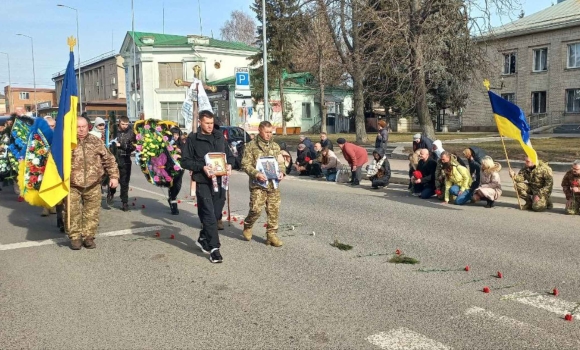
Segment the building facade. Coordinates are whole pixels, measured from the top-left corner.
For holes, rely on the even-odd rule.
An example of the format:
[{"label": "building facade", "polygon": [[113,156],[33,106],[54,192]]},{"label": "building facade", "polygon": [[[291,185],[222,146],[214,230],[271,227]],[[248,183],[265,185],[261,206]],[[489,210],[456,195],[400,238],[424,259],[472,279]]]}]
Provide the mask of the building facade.
[{"label": "building facade", "polygon": [[160,34],[156,33],[128,32],[123,43],[120,54],[124,59],[126,78],[127,108],[130,119],[149,118],[172,120],[183,126],[184,122],[180,112],[187,91],[185,87],[179,87],[174,84],[174,80],[192,81],[195,74],[199,74],[199,78],[205,83],[226,78],[233,75],[236,67],[248,67],[250,62],[247,58],[255,53],[256,49],[241,43],[235,43],[218,40],[211,38],[192,35],[187,36]]},{"label": "building facade", "polygon": [[485,38],[486,49],[491,65],[490,73],[480,72],[478,81],[474,81],[467,106],[462,114],[462,131],[497,131],[486,90],[481,82],[486,78],[491,81],[491,89],[504,98],[517,104],[526,114],[532,130],[565,123],[580,123],[580,1],[570,0],[561,2],[539,12],[496,29],[491,35]]},{"label": "building facade", "polygon": [[[111,112],[115,112],[118,116],[127,115],[126,106],[125,73],[123,57],[114,52],[109,52],[92,59],[81,63],[81,78],[79,90],[82,94],[83,109],[91,119],[98,117],[105,117]],[[53,75],[57,97],[61,97],[60,96],[64,79],[64,70]],[[76,77],[78,80],[78,66],[75,67]]]},{"label": "building facade", "polygon": [[4,89],[6,105],[6,113],[10,114],[15,113],[19,115],[31,115],[36,114],[38,105],[38,114],[42,115],[41,106],[53,106],[57,105],[56,100],[56,94],[54,89],[36,88],[36,93],[34,88],[26,88],[7,86]]}]

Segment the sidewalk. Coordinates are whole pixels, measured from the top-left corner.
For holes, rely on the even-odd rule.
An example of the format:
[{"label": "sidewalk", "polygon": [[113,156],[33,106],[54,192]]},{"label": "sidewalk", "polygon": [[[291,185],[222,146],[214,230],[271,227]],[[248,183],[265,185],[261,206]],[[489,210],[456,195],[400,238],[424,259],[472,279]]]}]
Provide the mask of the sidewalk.
[{"label": "sidewalk", "polygon": [[[391,170],[391,184],[395,184],[408,185],[409,181],[408,173],[409,163],[407,160],[393,159],[389,159]],[[554,184],[552,194],[552,199],[554,203],[565,204],[566,200],[561,187],[561,183],[565,172],[555,171],[553,173]],[[516,198],[516,193],[507,169],[502,166],[502,170],[500,172],[500,176],[503,194],[501,195]],[[334,151],[342,164],[347,164],[339,149]],[[372,156],[369,157],[368,165],[372,160]],[[520,168],[514,168],[514,171],[518,172]]]}]

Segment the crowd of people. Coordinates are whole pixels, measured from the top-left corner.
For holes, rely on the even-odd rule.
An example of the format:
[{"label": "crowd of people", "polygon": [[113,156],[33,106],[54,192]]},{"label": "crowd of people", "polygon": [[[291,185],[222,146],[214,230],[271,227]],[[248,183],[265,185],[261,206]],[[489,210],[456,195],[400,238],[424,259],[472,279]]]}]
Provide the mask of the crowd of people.
[{"label": "crowd of people", "polygon": [[[249,175],[250,207],[244,222],[243,236],[248,241],[252,239],[252,230],[264,207],[267,215],[266,244],[276,247],[283,246],[277,234],[281,199],[279,185],[286,175],[294,171],[297,175],[336,181],[343,176],[353,186],[358,186],[363,178],[363,167],[373,189],[388,187],[391,179],[391,167],[387,155],[388,129],[385,123],[380,124],[370,164],[367,149],[340,138],[336,140],[346,164],[341,163],[327,134],[321,132],[319,142],[314,142],[304,135],[300,135],[295,160],[285,143],[277,144],[272,137],[273,125],[267,121],[260,123],[258,134],[246,144],[241,163],[241,170]],[[128,195],[131,172],[131,155],[135,150],[136,136],[127,117],[118,118],[118,131],[108,145],[105,144],[106,121],[97,117],[92,123],[85,115],[77,117],[77,146],[72,153],[72,166],[69,199],[51,208],[43,208],[42,216],[57,215],[57,226],[69,236],[72,250],[96,248],[95,237],[98,225],[102,194],[106,193],[106,204],[112,204],[117,187],[120,186],[121,210],[128,211]],[[173,180],[169,189],[168,202],[172,215],[178,215],[177,198],[180,191],[183,176],[188,173],[195,182],[198,214],[202,227],[196,244],[215,264],[223,261],[218,231],[224,229],[223,214],[232,167],[235,161],[232,151],[216,123],[211,111],[201,111],[199,115],[200,126],[197,132],[186,135],[177,127],[171,128],[172,145],[177,148],[182,171]],[[500,174],[501,165],[486,154],[483,149],[473,146],[462,151],[467,163],[458,155],[444,150],[441,140],[433,141],[420,133],[413,136],[413,152],[409,157],[409,193],[422,199],[437,198],[445,203],[463,204],[486,201],[486,208],[492,208],[502,194]],[[524,166],[517,174],[510,170],[509,175],[514,181],[518,197],[524,201],[524,209],[541,211],[552,208],[553,173],[550,167],[541,161],[536,165],[527,157]],[[561,185],[567,200],[566,210],[567,214],[580,214],[580,161],[576,161],[565,175]],[[18,117],[14,116],[0,127],[0,154],[5,154],[7,146],[14,140],[10,128]],[[216,168],[206,160],[207,154],[223,154],[227,169]],[[271,158],[275,163],[268,163],[268,170],[276,163],[277,174],[260,170],[258,163]],[[4,176],[3,181],[13,180],[16,195],[21,193],[14,176]],[[44,119],[50,128],[54,129],[56,121],[49,116]]]}]

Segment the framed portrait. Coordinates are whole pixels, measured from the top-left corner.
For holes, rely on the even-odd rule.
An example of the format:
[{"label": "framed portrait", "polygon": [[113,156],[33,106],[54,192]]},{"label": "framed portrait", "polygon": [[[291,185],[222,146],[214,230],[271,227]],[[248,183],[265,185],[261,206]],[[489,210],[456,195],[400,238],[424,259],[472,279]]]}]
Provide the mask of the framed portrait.
[{"label": "framed portrait", "polygon": [[262,157],[258,159],[258,163],[256,169],[261,172],[265,174],[268,180],[278,180],[279,168],[277,158],[273,157]]},{"label": "framed portrait", "polygon": [[217,176],[227,176],[227,166],[225,153],[211,152],[206,154],[204,158],[207,166],[211,165],[213,169],[214,174]]}]

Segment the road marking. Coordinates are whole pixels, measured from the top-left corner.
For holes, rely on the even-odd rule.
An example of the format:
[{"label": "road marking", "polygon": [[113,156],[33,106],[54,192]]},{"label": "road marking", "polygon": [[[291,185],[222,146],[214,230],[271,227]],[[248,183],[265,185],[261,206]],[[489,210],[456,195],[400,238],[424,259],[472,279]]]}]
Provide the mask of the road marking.
[{"label": "road marking", "polygon": [[447,350],[452,349],[443,344],[403,327],[401,328],[392,330],[388,332],[382,332],[368,337],[367,340],[371,343],[383,349],[394,350]]},{"label": "road marking", "polygon": [[530,291],[522,291],[515,293],[502,296],[500,300],[512,300],[541,309],[563,316],[572,310],[577,307],[577,303],[570,302],[544,293],[538,293]]},{"label": "road marking", "polygon": [[465,311],[465,315],[469,316],[473,315],[483,317],[504,325],[513,326],[517,328],[530,330],[537,331],[545,331],[542,329],[537,327],[518,320],[514,319],[504,316],[497,315],[492,312],[479,307],[474,306]]},{"label": "road marking", "polygon": [[[43,246],[48,245],[55,245],[65,243],[70,240],[66,237],[52,239],[39,241],[31,241],[15,243],[12,244],[0,245],[0,251]],[[151,227],[146,227],[113,231],[98,234],[97,237],[110,237],[140,233],[148,232],[157,230],[161,230],[167,228],[164,226],[149,226]]]}]

